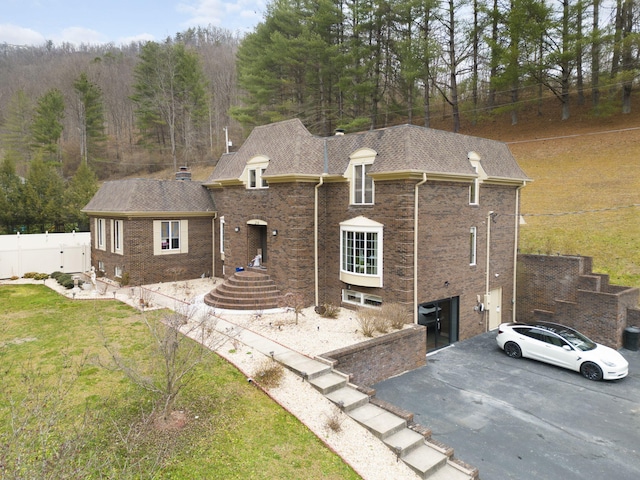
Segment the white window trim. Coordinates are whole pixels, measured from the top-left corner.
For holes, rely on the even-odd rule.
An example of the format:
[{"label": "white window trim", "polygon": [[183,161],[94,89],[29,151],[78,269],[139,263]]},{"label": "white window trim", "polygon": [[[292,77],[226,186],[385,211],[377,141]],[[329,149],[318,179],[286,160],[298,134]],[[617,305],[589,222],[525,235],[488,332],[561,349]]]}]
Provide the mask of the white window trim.
[{"label": "white window trim", "polygon": [[95,247],[100,250],[106,250],[106,220],[103,218],[95,218]]},{"label": "white window trim", "polygon": [[123,220],[114,220],[110,220],[111,238],[111,252],[122,255],[123,253],[123,238],[124,240],[123,231]]},{"label": "white window trim", "polygon": [[[357,201],[356,194],[356,167],[361,167],[366,170],[366,165],[372,165],[374,162],[377,154],[373,149],[363,148],[356,151],[350,155],[350,161],[345,176],[350,182],[350,204],[355,205],[373,205],[375,202],[375,182],[371,178],[371,202],[365,202]],[[363,184],[362,186],[362,195],[364,198],[366,173],[362,177]]]},{"label": "white window trim", "polygon": [[474,266],[477,265],[477,227],[471,227],[470,230],[469,244],[470,262],[470,266]]},{"label": "white window trim", "polygon": [[472,151],[468,153],[468,159],[476,175],[469,188],[469,205],[478,206],[480,199],[480,186],[488,177],[481,164],[481,157],[476,152]]},{"label": "white window trim", "polygon": [[[189,249],[188,244],[188,220],[184,219],[168,219],[164,220],[153,220],[153,239],[154,255],[164,255],[188,253]],[[179,248],[175,249],[162,249],[162,232],[161,227],[163,222],[172,222],[174,221],[178,221],[180,230],[179,231]]]},{"label": "white window trim", "polygon": [[[383,225],[379,223],[361,216],[355,218],[341,223],[340,226],[340,280],[348,284],[370,287],[383,287],[383,254],[384,250],[383,245]],[[344,247],[343,236],[344,232],[369,233],[375,233],[377,236],[376,242],[377,246],[376,252],[377,274],[351,272],[343,269]]]}]

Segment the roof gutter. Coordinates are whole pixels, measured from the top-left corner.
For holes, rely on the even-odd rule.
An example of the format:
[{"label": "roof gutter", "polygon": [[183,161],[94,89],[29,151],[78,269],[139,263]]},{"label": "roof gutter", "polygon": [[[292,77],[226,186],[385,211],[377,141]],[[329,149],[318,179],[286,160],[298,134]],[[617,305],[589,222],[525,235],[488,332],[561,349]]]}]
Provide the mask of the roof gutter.
[{"label": "roof gutter", "polygon": [[427,182],[427,174],[423,172],[421,182],[416,183],[414,193],[414,241],[413,264],[413,272],[414,276],[413,281],[414,286],[413,315],[414,324],[418,324],[418,239],[419,237],[418,232],[419,210],[418,212],[419,200],[419,187]]}]

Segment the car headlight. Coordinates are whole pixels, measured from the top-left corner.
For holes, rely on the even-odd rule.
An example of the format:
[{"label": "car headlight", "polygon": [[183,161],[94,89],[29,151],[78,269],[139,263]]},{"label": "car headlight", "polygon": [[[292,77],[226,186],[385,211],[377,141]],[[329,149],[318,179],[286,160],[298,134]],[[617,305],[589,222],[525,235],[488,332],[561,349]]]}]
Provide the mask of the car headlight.
[{"label": "car headlight", "polygon": [[614,367],[617,365],[613,362],[605,360],[601,360],[601,362],[605,365],[609,367]]}]

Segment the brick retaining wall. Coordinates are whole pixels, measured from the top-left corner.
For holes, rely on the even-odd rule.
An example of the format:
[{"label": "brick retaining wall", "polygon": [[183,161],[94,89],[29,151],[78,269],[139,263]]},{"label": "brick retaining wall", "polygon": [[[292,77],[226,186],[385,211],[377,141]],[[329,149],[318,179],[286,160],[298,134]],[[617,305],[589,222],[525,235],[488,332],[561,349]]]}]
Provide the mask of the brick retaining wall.
[{"label": "brick retaining wall", "polygon": [[367,387],[398,374],[417,368],[426,364],[426,327],[419,325],[413,325],[407,328],[354,345],[329,352],[320,356],[335,363],[334,368],[339,371],[350,376],[350,381],[357,385]]}]

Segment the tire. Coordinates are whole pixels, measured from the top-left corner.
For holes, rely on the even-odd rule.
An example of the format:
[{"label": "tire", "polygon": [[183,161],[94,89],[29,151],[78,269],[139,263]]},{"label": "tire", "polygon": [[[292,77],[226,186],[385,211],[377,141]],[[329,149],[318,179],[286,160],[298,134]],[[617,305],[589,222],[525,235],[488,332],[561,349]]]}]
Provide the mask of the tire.
[{"label": "tire", "polygon": [[504,351],[506,355],[512,358],[521,358],[522,354],[521,349],[517,343],[510,341],[504,345]]},{"label": "tire", "polygon": [[596,364],[592,362],[586,362],[581,365],[580,369],[580,373],[586,378],[590,380],[597,381],[601,380],[603,377],[603,373],[601,368]]}]

